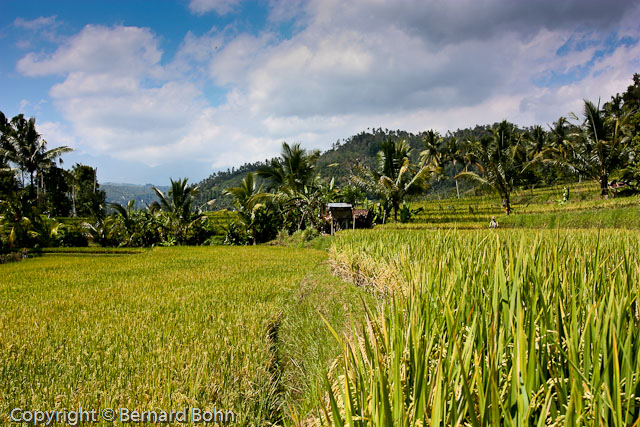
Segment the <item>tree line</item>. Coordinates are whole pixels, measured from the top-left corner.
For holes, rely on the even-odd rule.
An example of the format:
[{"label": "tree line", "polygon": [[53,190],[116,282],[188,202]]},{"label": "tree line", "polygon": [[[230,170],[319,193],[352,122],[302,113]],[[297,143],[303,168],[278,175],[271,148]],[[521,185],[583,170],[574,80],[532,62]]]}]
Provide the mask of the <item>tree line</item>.
[{"label": "tree line", "polygon": [[143,209],[135,209],[133,200],[125,206],[105,203],[105,192],[100,189],[95,168],[77,163],[70,169],[63,169],[63,155],[73,150],[66,146],[48,149],[47,143],[37,131],[35,118],[26,118],[21,114],[9,119],[0,111],[0,251],[39,247],[66,246],[87,246],[90,241],[105,246],[143,246],[183,244],[201,244],[213,236],[220,233],[193,202],[199,188],[189,185],[187,179],[171,180],[172,186],[166,194],[154,187],[159,200]]},{"label": "tree line", "polygon": [[55,244],[82,245],[85,240],[81,231],[72,227],[65,228],[54,218],[65,217],[99,217],[103,213],[105,196],[98,183],[96,169],[86,165],[76,164],[69,170],[63,168],[62,155],[73,150],[65,146],[48,149],[47,143],[37,131],[35,118],[25,118],[23,113],[9,119],[0,111],[0,247],[48,245]]},{"label": "tree line", "polygon": [[[511,194],[520,186],[546,185],[558,181],[592,180],[598,183],[602,198],[640,191],[640,74],[634,74],[632,85],[603,104],[585,100],[580,114],[561,117],[546,129],[541,126],[522,128],[506,121],[492,125],[441,134],[431,129],[415,136],[406,132],[374,129],[372,134],[362,132],[346,144],[336,143],[327,153],[305,150],[298,144],[283,143],[280,157],[239,168],[247,174],[234,185],[219,191],[205,191],[204,199],[197,185],[189,185],[187,179],[172,180],[167,195],[155,188],[159,201],[137,210],[133,201],[125,205],[107,204],[97,182],[95,169],[78,164],[68,171],[61,167],[61,156],[71,150],[67,146],[47,150],[46,143],[35,130],[35,120],[19,115],[10,120],[0,114],[0,242],[4,246],[34,245],[55,243],[52,235],[73,236],[90,240],[103,245],[140,246],[211,243],[220,230],[205,212],[216,207],[216,199],[229,196],[237,217],[225,229],[225,242],[231,244],[254,244],[271,240],[279,233],[306,232],[311,235],[326,230],[329,219],[325,208],[329,202],[342,201],[368,208],[367,222],[407,221],[412,213],[405,201],[447,182],[451,183],[458,198],[465,188],[486,189],[499,195],[506,215],[511,213]],[[77,230],[56,223],[53,218],[67,215],[88,217]],[[209,181],[215,184],[236,178],[237,170],[215,174]],[[360,158],[350,151],[354,146],[376,155]]]},{"label": "tree line", "polygon": [[[608,198],[613,190],[619,195],[640,192],[640,74],[634,74],[632,85],[603,104],[584,100],[582,114],[561,117],[546,129],[539,125],[523,129],[507,121],[466,131],[458,131],[442,136],[432,129],[419,135],[422,146],[418,150],[398,132],[378,145],[374,161],[365,162],[358,159],[349,159],[348,182],[339,189],[334,180],[316,175],[319,151],[307,152],[298,144],[290,145],[284,142],[281,156],[246,176],[240,185],[226,190],[239,214],[240,225],[234,223],[233,243],[268,241],[278,230],[295,231],[309,228],[323,231],[327,224],[324,208],[328,202],[341,201],[364,205],[369,209],[372,222],[384,222],[389,218],[407,220],[412,213],[404,201],[411,196],[422,194],[448,174],[455,184],[456,194],[460,198],[460,182],[469,182],[476,188],[489,189],[499,195],[506,215],[512,213],[511,196],[516,187],[545,184],[559,180],[592,180],[598,183],[602,198]],[[389,131],[379,129],[374,135],[389,135]],[[341,146],[337,142],[330,151],[338,152]]]}]

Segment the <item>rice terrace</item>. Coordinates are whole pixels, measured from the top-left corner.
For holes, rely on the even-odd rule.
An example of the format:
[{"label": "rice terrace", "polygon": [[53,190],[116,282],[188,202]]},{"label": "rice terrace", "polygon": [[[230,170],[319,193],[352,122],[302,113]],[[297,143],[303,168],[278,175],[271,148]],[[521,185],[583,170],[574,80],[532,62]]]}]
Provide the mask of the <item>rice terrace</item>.
[{"label": "rice terrace", "polygon": [[110,425],[373,426],[640,426],[640,3],[619,1],[457,2],[190,1],[62,3],[29,0],[4,3],[0,26],[0,286],[0,426]]}]

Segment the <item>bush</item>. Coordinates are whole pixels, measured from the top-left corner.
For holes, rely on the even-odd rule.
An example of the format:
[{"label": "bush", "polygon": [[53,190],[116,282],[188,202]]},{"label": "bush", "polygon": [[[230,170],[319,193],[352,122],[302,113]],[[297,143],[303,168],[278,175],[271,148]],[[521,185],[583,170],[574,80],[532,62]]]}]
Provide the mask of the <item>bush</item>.
[{"label": "bush", "polygon": [[88,241],[87,237],[83,231],[79,229],[75,226],[67,226],[60,231],[60,236],[58,242],[60,246],[67,247],[88,247]]},{"label": "bush", "polygon": [[249,238],[248,234],[246,230],[242,225],[235,221],[232,221],[229,225],[226,232],[224,240],[224,244],[229,245],[245,245],[249,242]]}]

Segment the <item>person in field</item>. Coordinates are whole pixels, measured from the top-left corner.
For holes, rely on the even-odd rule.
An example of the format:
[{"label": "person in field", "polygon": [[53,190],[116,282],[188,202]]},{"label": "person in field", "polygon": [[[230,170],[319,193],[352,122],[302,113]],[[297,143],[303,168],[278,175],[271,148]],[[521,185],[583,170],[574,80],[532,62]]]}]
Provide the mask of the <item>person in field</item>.
[{"label": "person in field", "polygon": [[491,229],[496,229],[498,228],[498,224],[496,220],[495,216],[492,216],[492,218],[490,222],[489,227]]}]

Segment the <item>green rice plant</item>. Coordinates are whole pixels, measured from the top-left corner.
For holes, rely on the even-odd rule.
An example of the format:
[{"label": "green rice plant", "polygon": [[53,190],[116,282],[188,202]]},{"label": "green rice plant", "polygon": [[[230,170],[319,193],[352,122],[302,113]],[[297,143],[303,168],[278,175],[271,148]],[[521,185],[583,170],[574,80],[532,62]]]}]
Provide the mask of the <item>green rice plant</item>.
[{"label": "green rice plant", "polygon": [[[377,283],[377,288],[389,286],[393,294],[377,313],[370,313],[364,327],[354,329],[352,339],[341,338],[344,353],[326,388],[324,422],[336,426],[517,425],[636,425],[640,416],[640,316],[638,297],[640,290],[640,244],[637,233],[614,231],[576,231],[569,233],[542,231],[404,231],[345,233],[332,247],[332,258],[346,268],[356,268],[364,262],[373,277],[397,277],[397,283]],[[395,270],[395,275],[381,274],[387,270]]]}]

